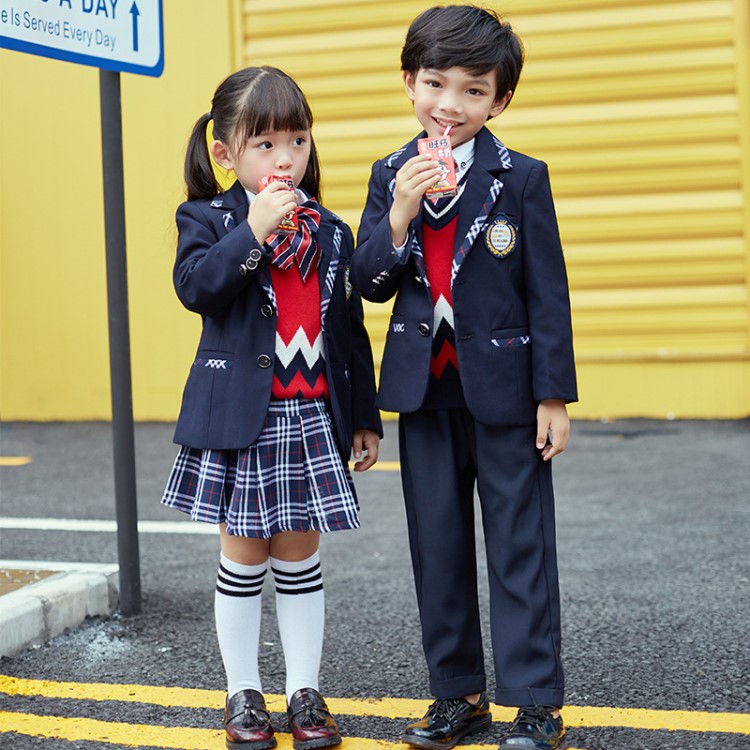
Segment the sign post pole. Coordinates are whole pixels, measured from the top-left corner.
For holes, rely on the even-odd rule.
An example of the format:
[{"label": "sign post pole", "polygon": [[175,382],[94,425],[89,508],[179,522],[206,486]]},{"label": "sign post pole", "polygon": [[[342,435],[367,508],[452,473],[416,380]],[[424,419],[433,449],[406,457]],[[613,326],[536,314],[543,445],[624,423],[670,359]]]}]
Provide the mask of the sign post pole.
[{"label": "sign post pole", "polygon": [[100,0],[80,3],[14,0],[12,7],[0,7],[0,48],[91,66],[99,67],[105,233],[115,493],[121,610],[124,616],[141,611],[141,598],[130,350],[124,197],[120,72],[157,77],[163,73],[164,63],[162,0],[129,0],[118,7],[118,0]]},{"label": "sign post pole", "polygon": [[130,348],[123,167],[120,73],[102,69],[99,74],[102,147],[106,266],[108,307],[115,494],[121,611],[125,616],[141,612],[140,563],[137,518],[136,471],[135,467]]}]

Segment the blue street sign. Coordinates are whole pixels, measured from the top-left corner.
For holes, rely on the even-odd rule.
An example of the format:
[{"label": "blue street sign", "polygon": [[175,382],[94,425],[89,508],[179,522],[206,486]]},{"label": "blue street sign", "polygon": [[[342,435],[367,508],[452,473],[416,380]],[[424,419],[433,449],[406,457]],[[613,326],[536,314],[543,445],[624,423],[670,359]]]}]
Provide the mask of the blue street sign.
[{"label": "blue street sign", "polygon": [[159,77],[164,69],[162,0],[0,0],[0,48],[4,48],[110,70]]}]

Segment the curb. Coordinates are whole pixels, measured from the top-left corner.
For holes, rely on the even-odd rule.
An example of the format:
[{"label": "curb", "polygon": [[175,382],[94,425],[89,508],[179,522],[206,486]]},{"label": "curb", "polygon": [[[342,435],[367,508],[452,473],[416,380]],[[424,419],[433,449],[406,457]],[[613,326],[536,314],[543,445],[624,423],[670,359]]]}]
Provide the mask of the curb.
[{"label": "curb", "polygon": [[7,560],[0,560],[0,569],[59,571],[55,575],[27,585],[0,597],[0,656],[11,656],[30,646],[42,644],[69,628],[79,626],[88,616],[109,616],[119,602],[119,566],[112,564],[97,564]]}]

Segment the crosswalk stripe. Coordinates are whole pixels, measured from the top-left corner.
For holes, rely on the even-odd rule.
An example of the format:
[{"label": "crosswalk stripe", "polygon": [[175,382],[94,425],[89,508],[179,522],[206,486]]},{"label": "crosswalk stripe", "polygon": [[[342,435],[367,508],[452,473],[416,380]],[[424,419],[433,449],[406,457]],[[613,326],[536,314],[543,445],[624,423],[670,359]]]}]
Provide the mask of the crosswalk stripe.
[{"label": "crosswalk stripe", "polygon": [[[17,678],[0,674],[0,691],[10,695],[31,695],[51,698],[148,703],[168,707],[173,706],[220,709],[224,707],[224,691],[126,684],[58,682]],[[583,707],[566,705],[563,713],[567,727],[618,727],[634,729],[703,732],[750,735],[750,714],[719,712],[664,710],[606,707]],[[430,700],[390,698],[371,699],[326,698],[333,714],[394,719],[420,718],[430,704]],[[510,722],[515,716],[515,708],[492,706],[493,721]],[[269,711],[285,712],[285,699],[283,695],[266,695]]]}]

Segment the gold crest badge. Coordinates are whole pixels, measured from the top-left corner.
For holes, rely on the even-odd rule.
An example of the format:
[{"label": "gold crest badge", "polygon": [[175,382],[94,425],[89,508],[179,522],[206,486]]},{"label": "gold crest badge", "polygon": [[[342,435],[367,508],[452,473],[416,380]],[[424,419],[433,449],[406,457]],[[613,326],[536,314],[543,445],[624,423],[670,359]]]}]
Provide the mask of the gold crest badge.
[{"label": "gold crest badge", "polygon": [[504,216],[497,216],[485,230],[484,235],[485,243],[488,250],[492,255],[498,258],[504,258],[510,254],[516,248],[517,238],[517,228]]}]

